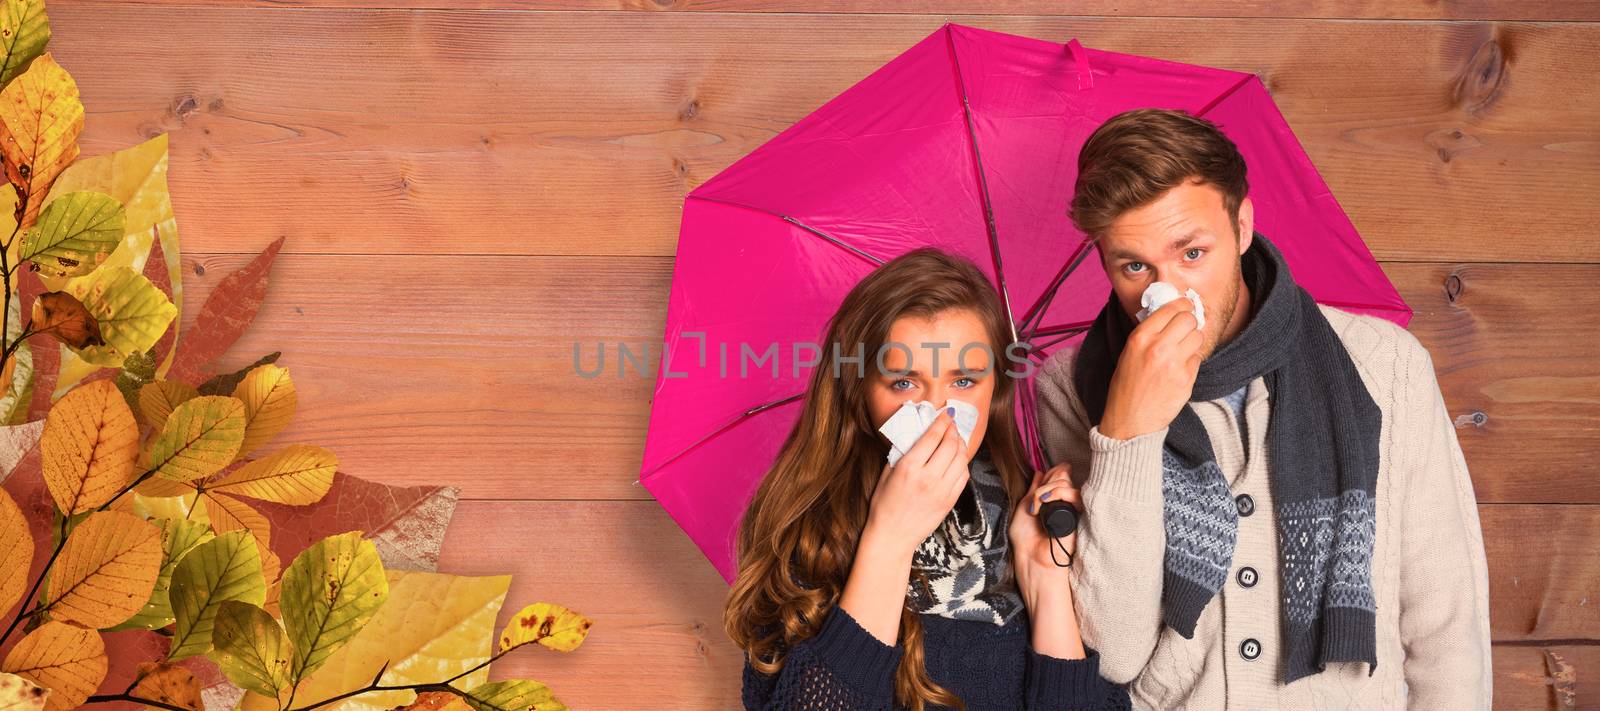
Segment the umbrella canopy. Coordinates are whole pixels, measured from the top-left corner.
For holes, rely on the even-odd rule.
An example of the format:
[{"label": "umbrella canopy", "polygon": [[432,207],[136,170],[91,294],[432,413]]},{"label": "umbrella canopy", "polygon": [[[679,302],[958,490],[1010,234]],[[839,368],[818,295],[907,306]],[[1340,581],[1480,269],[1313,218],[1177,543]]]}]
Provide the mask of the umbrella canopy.
[{"label": "umbrella canopy", "polygon": [[[1081,335],[1108,297],[1110,284],[1096,263],[1078,269],[1093,248],[1066,216],[1076,175],[1077,149],[1098,125],[1119,112],[1144,107],[1183,109],[1216,123],[1238,146],[1248,166],[1257,229],[1274,239],[1300,283],[1321,303],[1406,324],[1411,314],[1326,186],[1256,75],[1098,50],[948,24],[691,192],[685,199],[660,362],[640,480],[729,582],[735,574],[734,539],[739,518],[799,414],[812,363],[827,360],[802,344],[822,345],[826,323],[848,290],[875,267],[911,249],[929,245],[967,256],[983,267],[1002,297],[1018,341],[1031,343],[1036,365],[1061,343]],[[1029,384],[1021,389],[1018,416],[1036,465],[1041,464]]]}]

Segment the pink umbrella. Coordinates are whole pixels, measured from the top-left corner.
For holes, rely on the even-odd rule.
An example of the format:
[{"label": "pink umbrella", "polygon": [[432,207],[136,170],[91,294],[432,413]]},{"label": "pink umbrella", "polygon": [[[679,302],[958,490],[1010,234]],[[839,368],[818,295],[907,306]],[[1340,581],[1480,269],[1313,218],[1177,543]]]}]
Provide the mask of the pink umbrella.
[{"label": "pink umbrella", "polygon": [[[1098,267],[1077,269],[1092,248],[1065,215],[1075,179],[1077,150],[1094,127],[1119,112],[1142,107],[1181,108],[1215,122],[1237,143],[1248,164],[1257,230],[1273,238],[1303,286],[1321,303],[1406,324],[1412,313],[1389,283],[1255,74],[1188,65],[948,24],[691,192],[685,200],[665,333],[640,480],[730,583],[735,573],[734,538],[739,517],[798,415],[811,365],[824,360],[806,344],[821,344],[826,321],[849,289],[875,267],[913,248],[930,245],[968,256],[984,266],[1006,304],[1017,340],[1033,344],[1036,362],[1085,329],[1108,296],[1109,284]],[[1030,386],[1017,413],[1036,466],[1043,462],[1033,424]]]}]

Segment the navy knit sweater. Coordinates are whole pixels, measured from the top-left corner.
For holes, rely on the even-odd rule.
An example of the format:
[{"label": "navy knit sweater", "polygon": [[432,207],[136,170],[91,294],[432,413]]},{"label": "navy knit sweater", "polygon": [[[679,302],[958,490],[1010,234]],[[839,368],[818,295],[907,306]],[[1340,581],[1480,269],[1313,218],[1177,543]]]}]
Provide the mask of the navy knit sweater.
[{"label": "navy knit sweater", "polygon": [[[1031,711],[1132,709],[1125,689],[1099,676],[1097,651],[1086,647],[1084,660],[1067,660],[1040,654],[1031,647],[1029,618],[1024,607],[1005,626],[922,613],[925,666],[932,680],[963,699],[969,711]],[[894,699],[894,674],[905,649],[901,643],[889,647],[863,628],[854,617],[836,606],[827,614],[817,634],[794,645],[777,675],[762,674],[746,660],[743,678],[743,703],[746,711],[903,711]],[[950,708],[931,704],[929,711]]]}]

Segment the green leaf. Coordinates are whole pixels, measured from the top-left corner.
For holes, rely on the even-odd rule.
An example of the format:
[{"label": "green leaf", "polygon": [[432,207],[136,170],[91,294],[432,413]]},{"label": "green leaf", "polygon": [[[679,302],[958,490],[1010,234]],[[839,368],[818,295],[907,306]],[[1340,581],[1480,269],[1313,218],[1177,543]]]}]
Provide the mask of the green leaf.
[{"label": "green leaf", "polygon": [[297,555],[283,574],[280,603],[283,618],[294,649],[291,679],[296,683],[323,664],[330,655],[353,637],[372,617],[388,597],[388,582],[375,545],[362,537],[362,531],[352,531],[322,539]]},{"label": "green leaf", "polygon": [[102,266],[89,274],[69,279],[63,290],[80,301],[97,323],[104,345],[92,345],[73,350],[84,362],[105,367],[120,367],[127,356],[137,351],[147,351],[154,346],[172,322],[178,310],[162,291],[141,274],[126,266]]},{"label": "green leaf", "polygon": [[220,668],[225,676],[237,686],[276,699],[289,685],[291,647],[279,622],[259,606],[231,600],[220,603],[213,631],[214,648],[208,655]]},{"label": "green leaf", "polygon": [[6,0],[0,8],[0,49],[4,55],[4,62],[0,64],[0,89],[10,83],[12,79],[26,71],[34,59],[43,53],[51,34],[43,0]]},{"label": "green leaf", "polygon": [[176,624],[168,658],[175,660],[206,652],[212,647],[213,624],[219,605],[226,600],[236,600],[258,605],[265,604],[266,588],[259,551],[253,537],[248,531],[237,530],[225,533],[200,545],[182,559],[174,570],[171,581],[170,600]]},{"label": "green leaf", "polygon": [[125,226],[125,214],[122,204],[109,195],[93,191],[77,191],[61,195],[43,207],[37,223],[24,234],[20,258],[32,261],[45,271],[56,276],[78,276],[87,274],[103,263],[123,239]]},{"label": "green leaf", "polygon": [[112,631],[126,629],[157,629],[173,623],[174,618],[169,599],[169,592],[173,572],[180,560],[197,546],[215,537],[207,523],[200,521],[158,518],[153,521],[162,527],[163,551],[163,564],[151,596],[143,608],[127,621],[111,628]]},{"label": "green leaf", "polygon": [[161,431],[149,444],[144,469],[157,471],[156,476],[181,481],[191,481],[211,475],[225,468],[235,457],[243,441],[246,425],[245,404],[238,399],[224,396],[200,396],[186,401],[177,406],[168,417]]},{"label": "green leaf", "polygon": [[567,707],[556,698],[547,686],[539,682],[528,680],[505,680],[486,683],[473,688],[463,700],[470,706],[478,711],[522,711],[532,709],[539,711],[564,711]]}]

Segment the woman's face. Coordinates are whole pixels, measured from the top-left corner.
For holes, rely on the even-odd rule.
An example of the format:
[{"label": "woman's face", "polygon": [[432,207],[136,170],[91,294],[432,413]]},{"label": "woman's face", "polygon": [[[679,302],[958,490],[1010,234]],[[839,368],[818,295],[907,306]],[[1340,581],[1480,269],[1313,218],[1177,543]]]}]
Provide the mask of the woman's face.
[{"label": "woman's face", "polygon": [[910,315],[897,319],[890,328],[880,370],[875,362],[868,364],[868,404],[870,419],[879,428],[907,401],[927,401],[938,407],[951,398],[967,402],[978,410],[978,420],[967,447],[968,459],[977,452],[985,434],[996,377],[1005,377],[994,368],[997,354],[976,312],[969,309],[951,309],[936,314],[930,320]]}]

